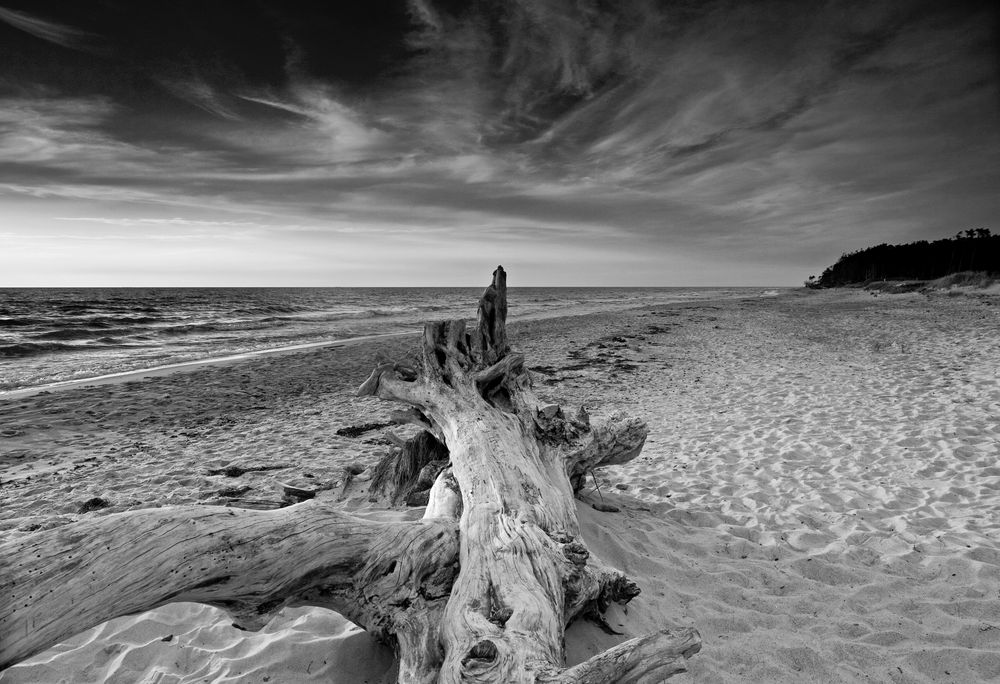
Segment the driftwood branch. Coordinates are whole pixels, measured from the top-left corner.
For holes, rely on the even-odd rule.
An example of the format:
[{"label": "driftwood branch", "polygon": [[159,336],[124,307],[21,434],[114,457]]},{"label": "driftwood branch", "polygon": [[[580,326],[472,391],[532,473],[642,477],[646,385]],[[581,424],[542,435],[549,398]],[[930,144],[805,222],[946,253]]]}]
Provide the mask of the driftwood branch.
[{"label": "driftwood branch", "polygon": [[581,443],[567,451],[564,458],[567,472],[575,492],[582,488],[586,474],[598,467],[627,463],[637,457],[641,451],[648,433],[648,428],[644,420],[622,413],[615,413],[603,423],[589,429]]},{"label": "driftwood branch", "polygon": [[565,671],[558,677],[550,681],[568,684],[604,684],[611,681],[620,684],[651,684],[665,681],[674,675],[687,671],[686,660],[701,650],[701,638],[695,629],[685,629],[674,632],[664,631],[627,641]]},{"label": "driftwood branch", "polygon": [[208,506],[182,506],[126,512],[84,520],[0,544],[0,670],[97,623],[178,601],[202,602],[227,609],[241,628],[258,629],[284,605],[316,605],[336,610],[386,640],[397,631],[398,608],[392,602],[428,602],[427,596],[437,596],[442,604],[450,589],[459,550],[455,523],[444,520],[393,523],[368,521],[311,501],[271,512]]},{"label": "driftwood branch", "polygon": [[524,363],[524,356],[521,354],[511,354],[497,362],[491,366],[476,373],[474,377],[475,382],[479,385],[486,385],[509,375],[514,372],[520,371]]}]

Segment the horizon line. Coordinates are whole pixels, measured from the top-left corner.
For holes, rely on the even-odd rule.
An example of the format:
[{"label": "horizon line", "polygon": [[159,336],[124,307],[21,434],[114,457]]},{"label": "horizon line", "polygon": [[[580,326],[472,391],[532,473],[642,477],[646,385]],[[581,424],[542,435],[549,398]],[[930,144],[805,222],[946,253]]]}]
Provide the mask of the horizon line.
[{"label": "horizon line", "polygon": [[[0,284],[0,290],[56,289],[452,289],[481,288],[486,286],[481,284],[461,285],[6,285]],[[508,285],[508,289],[544,288],[549,289],[662,289],[666,288],[685,289],[750,288],[805,288],[802,284],[795,285],[785,284],[725,284],[703,285],[624,285],[620,284],[582,285],[529,285]]]}]

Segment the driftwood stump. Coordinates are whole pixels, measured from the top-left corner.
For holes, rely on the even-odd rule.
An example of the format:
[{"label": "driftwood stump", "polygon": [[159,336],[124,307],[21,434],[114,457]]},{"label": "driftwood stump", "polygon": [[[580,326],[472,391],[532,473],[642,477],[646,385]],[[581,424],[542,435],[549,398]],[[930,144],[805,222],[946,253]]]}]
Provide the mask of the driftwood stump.
[{"label": "driftwood stump", "polygon": [[[239,627],[256,630],[285,605],[317,605],[335,610],[397,648],[400,682],[660,682],[685,669],[685,660],[701,648],[696,630],[664,631],[628,641],[571,668],[564,667],[565,626],[577,617],[600,615],[612,601],[626,602],[640,593],[637,586],[617,571],[595,561],[580,538],[574,493],[592,468],[629,461],[640,452],[648,430],[641,420],[618,415],[594,427],[583,410],[568,419],[558,406],[539,404],[522,356],[510,351],[506,333],[507,296],[505,271],[499,266],[479,305],[479,327],[470,335],[463,320],[428,323],[423,331],[421,368],[380,364],[357,392],[408,405],[398,419],[416,423],[447,449],[447,462],[433,449],[436,466],[423,521],[376,523],[313,500],[271,512],[204,506],[183,506],[129,512],[78,522],[0,544],[0,670],[97,623],[175,601],[197,601],[228,609]],[[383,474],[397,492],[411,490],[420,473],[409,457],[406,474]]]}]

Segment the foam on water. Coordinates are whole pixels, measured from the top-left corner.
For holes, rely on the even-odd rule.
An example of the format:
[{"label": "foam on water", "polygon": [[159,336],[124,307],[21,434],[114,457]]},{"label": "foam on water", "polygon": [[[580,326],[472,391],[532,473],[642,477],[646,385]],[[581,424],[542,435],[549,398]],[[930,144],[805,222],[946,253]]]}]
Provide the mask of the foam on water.
[{"label": "foam on water", "polygon": [[[474,318],[479,288],[92,288],[84,289],[0,289],[0,393],[27,388],[237,354],[419,329],[424,320],[447,318]],[[753,288],[512,288],[510,319],[544,317],[618,309],[652,303],[716,297],[761,296],[761,290]]]}]

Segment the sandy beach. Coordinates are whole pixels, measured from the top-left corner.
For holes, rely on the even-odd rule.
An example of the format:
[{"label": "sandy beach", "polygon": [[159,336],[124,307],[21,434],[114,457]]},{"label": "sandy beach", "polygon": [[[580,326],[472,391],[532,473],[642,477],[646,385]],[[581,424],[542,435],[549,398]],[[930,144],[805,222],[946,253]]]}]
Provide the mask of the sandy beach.
[{"label": "sandy beach", "polygon": [[[579,662],[616,642],[671,625],[697,627],[705,643],[680,682],[974,682],[1000,679],[1000,297],[984,293],[875,295],[861,290],[790,291],[775,297],[686,303],[511,324],[511,343],[525,354],[540,396],[568,406],[585,405],[597,419],[621,408],[647,419],[651,431],[642,455],[631,464],[603,469],[578,508],[586,542],[595,555],[626,572],[644,591],[625,608],[611,608],[608,622],[622,635],[609,635],[589,623],[574,624],[566,637],[569,662]],[[416,349],[416,337],[402,336],[340,346],[315,348],[0,400],[0,529],[7,539],[109,512],[185,503],[275,507],[282,499],[277,480],[314,483],[323,498],[356,510],[369,508],[363,474],[351,480],[344,468],[372,466],[390,447],[379,429],[337,430],[389,422],[390,405],[353,393],[379,359],[402,357]],[[0,683],[54,682],[393,682],[392,652],[331,611],[288,609],[257,634],[236,630],[221,610],[179,603],[111,621],[1,673]],[[589,504],[602,499],[622,509],[616,513],[597,512]],[[237,477],[208,473],[233,466],[245,472]]]}]

